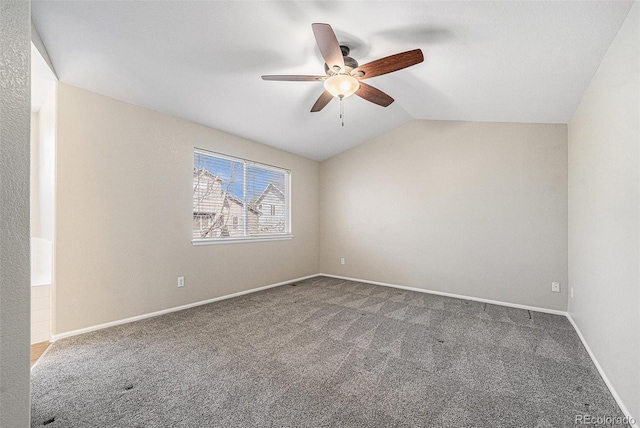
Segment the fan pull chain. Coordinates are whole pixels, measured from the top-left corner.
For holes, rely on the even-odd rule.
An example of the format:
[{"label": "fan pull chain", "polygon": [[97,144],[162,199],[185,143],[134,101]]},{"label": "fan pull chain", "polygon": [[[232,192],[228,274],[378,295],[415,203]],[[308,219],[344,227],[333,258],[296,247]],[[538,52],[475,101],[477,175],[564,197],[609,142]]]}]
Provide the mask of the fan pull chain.
[{"label": "fan pull chain", "polygon": [[344,127],[344,104],[343,99],[344,101],[344,96],[340,95],[339,100],[340,98],[340,116],[342,127]]}]

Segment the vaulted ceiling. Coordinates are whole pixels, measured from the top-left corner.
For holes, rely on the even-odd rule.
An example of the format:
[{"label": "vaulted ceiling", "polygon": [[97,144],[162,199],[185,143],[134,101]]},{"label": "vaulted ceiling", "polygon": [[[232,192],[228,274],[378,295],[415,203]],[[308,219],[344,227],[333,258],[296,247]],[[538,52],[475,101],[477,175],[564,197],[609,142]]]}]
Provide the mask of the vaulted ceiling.
[{"label": "vaulted ceiling", "polygon": [[[628,1],[515,2],[353,1],[123,1],[33,1],[32,16],[60,81],[214,128],[317,160],[324,160],[413,119],[561,123],[568,123],[607,49],[633,3]],[[387,109],[354,96],[344,100],[345,126],[341,127],[337,99],[318,113],[308,111],[322,91],[321,82],[266,82],[259,77],[264,74],[323,74],[323,62],[310,26],[315,22],[331,23],[340,43],[351,47],[351,56],[361,64],[389,55],[419,47],[424,53],[424,63],[366,81],[396,99]]]}]

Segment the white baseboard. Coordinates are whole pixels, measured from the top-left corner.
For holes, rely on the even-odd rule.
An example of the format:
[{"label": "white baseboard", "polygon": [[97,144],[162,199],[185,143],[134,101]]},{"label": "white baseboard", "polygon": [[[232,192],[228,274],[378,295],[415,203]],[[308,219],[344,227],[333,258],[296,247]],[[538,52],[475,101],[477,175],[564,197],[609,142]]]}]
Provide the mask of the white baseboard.
[{"label": "white baseboard", "polygon": [[[567,317],[573,326],[599,373],[624,415],[631,418],[632,416],[620,397],[617,393],[595,356],[577,325],[569,313],[567,313]],[[629,425],[634,428],[640,428],[639,422],[636,418],[635,424]],[[636,417],[640,417],[640,415],[635,415]]]},{"label": "white baseboard", "polygon": [[248,294],[307,279],[319,276],[319,274],[315,274],[307,276],[293,279],[260,287],[231,294],[192,303],[136,316],[75,330],[51,335],[51,342],[61,339],[82,334],[115,326],[133,322],[170,313],[187,309]]},{"label": "white baseboard", "polygon": [[493,300],[468,296],[419,288],[387,283],[355,278],[341,276],[329,274],[320,274],[317,276],[325,276],[335,278],[372,284],[412,291],[449,297],[497,305],[517,308],[521,309],[553,314],[566,316],[567,312],[565,311],[549,309],[525,305]]},{"label": "white baseboard", "polygon": [[179,306],[106,323],[57,334],[52,334],[50,340],[52,343],[60,339],[115,326],[170,313],[239,296],[260,291],[294,282],[316,277],[323,276],[384,286],[401,289],[462,299],[523,309],[560,315],[568,315],[563,311],[555,310],[498,301],[455,294],[393,284],[355,278],[334,275],[330,274],[318,273],[256,288],[214,298]]}]

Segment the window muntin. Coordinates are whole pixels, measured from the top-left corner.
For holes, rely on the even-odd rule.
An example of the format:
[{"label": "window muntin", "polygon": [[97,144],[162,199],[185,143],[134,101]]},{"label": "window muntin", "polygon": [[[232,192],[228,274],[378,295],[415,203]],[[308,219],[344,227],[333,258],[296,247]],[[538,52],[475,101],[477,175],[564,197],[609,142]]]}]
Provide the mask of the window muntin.
[{"label": "window muntin", "polygon": [[270,239],[290,236],[290,218],[289,191],[290,171],[251,161],[199,150],[194,150],[193,184],[193,227],[192,238],[194,242],[208,241]]}]

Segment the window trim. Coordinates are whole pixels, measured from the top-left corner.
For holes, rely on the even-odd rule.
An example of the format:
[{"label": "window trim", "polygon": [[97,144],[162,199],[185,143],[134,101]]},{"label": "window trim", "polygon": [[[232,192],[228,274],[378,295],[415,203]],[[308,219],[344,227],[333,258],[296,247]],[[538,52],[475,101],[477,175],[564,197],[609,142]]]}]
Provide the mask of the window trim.
[{"label": "window trim", "polygon": [[212,238],[192,239],[192,245],[197,246],[214,245],[236,243],[264,242],[269,241],[278,241],[289,240],[293,239],[293,234],[287,234],[285,235],[270,235],[267,237],[261,237],[259,238],[255,237],[227,238]]},{"label": "window trim", "polygon": [[[285,200],[285,207],[286,211],[285,222],[285,228],[286,232],[278,234],[258,235],[249,235],[241,237],[211,238],[192,238],[191,242],[193,246],[213,245],[237,243],[264,242],[289,240],[293,239],[292,226],[291,187],[291,172],[289,169],[224,154],[205,149],[194,147],[192,154],[192,162],[194,162],[195,155],[199,154],[221,158],[236,162],[240,162],[244,164],[243,173],[246,175],[247,166],[252,165],[277,172],[284,172],[286,181]],[[193,222],[193,208],[191,214],[191,222]],[[247,227],[246,218],[243,222],[245,227]],[[246,178],[244,184],[246,194]],[[195,162],[191,165],[195,168]],[[245,205],[245,212],[247,208]]]}]

